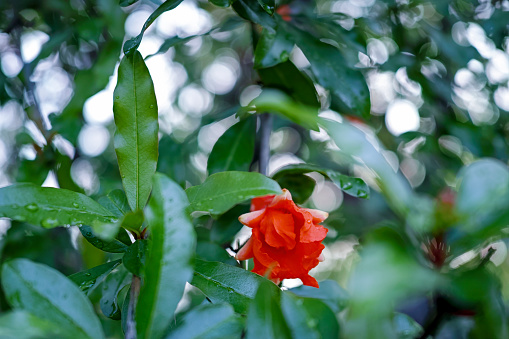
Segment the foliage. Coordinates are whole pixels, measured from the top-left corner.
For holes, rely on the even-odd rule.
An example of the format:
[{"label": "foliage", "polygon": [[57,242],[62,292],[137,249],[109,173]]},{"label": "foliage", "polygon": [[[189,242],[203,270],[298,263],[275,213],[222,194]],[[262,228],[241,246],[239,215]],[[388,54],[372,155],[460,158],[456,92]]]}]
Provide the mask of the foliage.
[{"label": "foliage", "polygon": [[[507,1],[463,0],[318,0],[314,1],[268,0],[139,0],[45,1],[0,1],[0,338],[452,338],[508,338],[509,263],[507,256],[509,213],[509,128],[509,6]],[[234,259],[248,238],[237,217],[248,214],[250,199],[281,194],[286,188],[302,208],[327,210],[324,261],[311,271],[320,288],[301,286],[288,278],[279,286],[267,279],[253,261]]]}]

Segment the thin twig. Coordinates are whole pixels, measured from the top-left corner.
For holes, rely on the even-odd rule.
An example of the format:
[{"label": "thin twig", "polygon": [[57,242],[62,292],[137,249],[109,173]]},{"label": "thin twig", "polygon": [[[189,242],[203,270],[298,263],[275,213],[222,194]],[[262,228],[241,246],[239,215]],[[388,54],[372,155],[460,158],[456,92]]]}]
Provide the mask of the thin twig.
[{"label": "thin twig", "polygon": [[130,296],[128,308],[125,336],[126,339],[136,339],[137,337],[136,325],[135,314],[138,297],[140,292],[141,284],[141,278],[133,274],[130,292]]},{"label": "thin twig", "polygon": [[259,159],[259,172],[264,175],[268,175],[268,164],[270,156],[270,137],[273,123],[273,119],[272,115],[268,113],[263,113],[265,114],[260,115],[260,136]]}]

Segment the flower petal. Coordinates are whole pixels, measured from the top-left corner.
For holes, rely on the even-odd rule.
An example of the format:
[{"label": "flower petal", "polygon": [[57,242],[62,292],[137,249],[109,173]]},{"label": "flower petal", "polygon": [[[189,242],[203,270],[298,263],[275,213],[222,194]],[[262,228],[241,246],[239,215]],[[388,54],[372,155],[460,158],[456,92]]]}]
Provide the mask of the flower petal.
[{"label": "flower petal", "polygon": [[246,260],[251,258],[254,256],[253,249],[253,238],[250,238],[237,253],[235,257],[236,260]]},{"label": "flower petal", "polygon": [[318,223],[322,222],[327,218],[329,214],[327,212],[315,209],[302,208],[302,210],[303,210],[311,214],[313,218],[313,223]]},{"label": "flower petal", "polygon": [[263,210],[260,210],[243,214],[238,218],[241,223],[249,227],[253,227],[262,220],[263,214],[265,213],[265,209],[261,209]]}]

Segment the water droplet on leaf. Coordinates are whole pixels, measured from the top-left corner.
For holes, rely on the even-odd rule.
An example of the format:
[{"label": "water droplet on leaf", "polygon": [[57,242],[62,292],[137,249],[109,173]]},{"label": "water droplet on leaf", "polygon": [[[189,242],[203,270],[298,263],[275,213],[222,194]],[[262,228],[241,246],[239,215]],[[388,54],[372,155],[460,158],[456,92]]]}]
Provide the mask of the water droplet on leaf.
[{"label": "water droplet on leaf", "polygon": [[25,209],[31,212],[35,212],[40,209],[39,208],[37,204],[33,203],[27,205],[26,204]]}]

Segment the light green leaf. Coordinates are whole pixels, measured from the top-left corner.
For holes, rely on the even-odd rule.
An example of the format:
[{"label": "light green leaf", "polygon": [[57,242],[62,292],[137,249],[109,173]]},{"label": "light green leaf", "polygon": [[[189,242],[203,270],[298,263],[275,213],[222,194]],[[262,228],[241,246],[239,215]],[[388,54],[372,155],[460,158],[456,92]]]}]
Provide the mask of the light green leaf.
[{"label": "light green leaf", "polygon": [[111,231],[106,228],[101,232],[97,232],[100,226],[117,221],[112,213],[90,198],[82,194],[67,190],[47,187],[39,187],[32,184],[22,183],[0,188],[0,217],[5,217],[35,225],[39,225],[45,228],[53,228],[59,226],[65,226],[86,224],[91,226],[98,235],[103,236]]},{"label": "light green leaf", "polygon": [[106,275],[119,265],[121,260],[112,261],[95,267],[88,270],[82,271],[68,276],[68,279],[75,283],[83,292],[87,294],[93,290],[97,286],[102,282]]},{"label": "light green leaf", "polygon": [[191,205],[191,209],[195,211],[203,211],[208,212],[214,215],[219,215],[225,212],[235,205],[249,199],[259,196],[271,194],[281,194],[281,189],[276,182],[258,173],[252,172],[242,172],[233,171],[229,172],[223,172],[214,174],[208,177],[203,184],[191,187],[186,190],[187,195]]},{"label": "light green leaf", "polygon": [[57,323],[62,330],[72,334],[77,338],[89,338],[93,339],[104,338],[102,327],[89,300],[76,285],[59,272],[44,265],[38,264],[25,259],[15,259],[4,264],[2,270],[2,279],[4,292],[11,306],[16,309],[23,309],[42,319]]},{"label": "light green leaf", "polygon": [[[254,298],[260,284],[267,281],[267,279],[259,275],[234,266],[218,262],[212,262],[196,259],[194,277],[191,283],[202,291],[213,303],[226,302],[232,305],[237,313],[243,314],[247,313],[250,302]],[[271,293],[276,295],[280,289],[274,284],[269,282]]]},{"label": "light green leaf", "polygon": [[207,168],[210,175],[218,172],[231,171],[248,171],[253,158],[256,133],[256,121],[255,117],[250,117],[237,123],[227,130],[218,140],[215,144],[208,159]]},{"label": "light green leaf", "polygon": [[327,131],[331,138],[339,148],[338,152],[352,159],[360,159],[363,165],[372,170],[377,175],[376,179],[379,185],[393,210],[404,217],[413,207],[413,203],[416,198],[408,183],[401,174],[396,172],[391,166],[381,152],[383,148],[374,135],[367,135],[367,134],[346,121],[338,122],[326,119],[322,119],[320,125]]},{"label": "light green leaf", "polygon": [[138,336],[140,339],[147,338],[161,338],[168,328],[173,318],[176,307],[183,294],[186,282],[191,280],[193,270],[192,259],[195,251],[196,237],[193,226],[186,211],[189,204],[185,193],[180,186],[162,174],[155,174],[154,179],[153,191],[146,213],[151,239],[149,239],[144,284],[141,289],[136,311],[136,320]]},{"label": "light green leaf", "polygon": [[309,314],[307,310],[303,306],[303,300],[289,293],[281,293],[281,310],[292,335],[292,339],[320,339],[321,337],[316,328],[317,323],[312,314]]},{"label": "light green leaf", "polygon": [[130,56],[136,51],[140,44],[144,33],[150,26],[161,14],[165,12],[173,9],[177,7],[183,0],[167,0],[160,5],[149,17],[144,24],[141,31],[139,35],[129,40],[124,43],[123,51],[126,56]]},{"label": "light green leaf", "polygon": [[288,290],[290,292],[295,294],[300,297],[317,299],[321,300],[329,306],[333,312],[338,313],[346,308],[349,298],[348,292],[339,285],[336,281],[331,280],[327,280],[319,282],[319,289],[313,287],[302,285],[296,288]]},{"label": "light green leaf", "polygon": [[14,310],[0,315],[0,334],[2,339],[17,339],[21,338],[28,339],[49,339],[56,338],[69,339],[73,338],[72,333],[67,333],[61,329],[58,323],[53,322],[39,318],[28,312],[21,310]]},{"label": "light green leaf", "polygon": [[275,295],[272,291],[272,283],[268,281],[264,281],[259,287],[254,299],[251,305],[250,303],[247,321],[247,339],[256,339],[260,338],[269,339],[273,339],[292,338],[292,334],[290,331],[282,313],[280,300],[281,296],[280,290]]},{"label": "light green leaf", "polygon": [[117,189],[110,192],[105,196],[98,199],[99,204],[100,204],[111,212],[115,217],[119,218],[128,213],[131,212],[131,207],[130,209],[129,203],[125,194],[121,189]]},{"label": "light green leaf", "polygon": [[201,305],[193,309],[184,316],[180,325],[170,332],[166,339],[179,339],[183,338],[190,339],[236,339],[241,337],[242,331],[244,326],[242,318],[234,313],[232,306],[227,304],[210,304],[206,305]]},{"label": "light green leaf", "polygon": [[237,115],[243,116],[246,112],[255,111],[258,113],[263,113],[270,112],[277,113],[286,118],[304,127],[315,131],[319,131],[318,124],[318,109],[315,107],[309,107],[295,101],[288,95],[281,91],[273,89],[265,89],[259,96],[251,101],[246,107],[242,107]]},{"label": "light green leaf", "polygon": [[139,52],[135,52],[132,56],[127,56],[123,58],[118,69],[118,81],[114,93],[114,102],[113,109],[116,128],[114,143],[123,184],[129,204],[133,211],[140,210],[144,208],[149,196],[152,184],[151,179],[156,170],[158,155],[158,109],[153,84],[148,70]]}]

